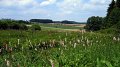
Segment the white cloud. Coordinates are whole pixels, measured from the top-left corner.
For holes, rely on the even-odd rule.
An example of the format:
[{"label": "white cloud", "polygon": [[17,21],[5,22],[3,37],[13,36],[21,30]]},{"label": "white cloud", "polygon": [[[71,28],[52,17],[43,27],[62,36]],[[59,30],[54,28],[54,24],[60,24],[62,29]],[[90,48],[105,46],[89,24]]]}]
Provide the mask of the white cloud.
[{"label": "white cloud", "polygon": [[46,6],[52,4],[53,4],[57,1],[55,0],[47,0],[40,3],[41,6]]},{"label": "white cloud", "polygon": [[33,8],[29,8],[31,9],[23,10],[22,13],[26,15],[28,14],[35,15],[33,14],[38,15],[44,14],[44,15],[49,13],[47,10],[43,9]]},{"label": "white cloud", "polygon": [[83,11],[98,10],[102,9],[103,8],[107,9],[106,8],[104,8],[108,6],[108,2],[109,4],[111,0],[90,0],[87,2],[82,1],[84,0],[63,0],[63,1],[57,4],[57,5],[63,13],[65,13],[70,12],[70,13],[74,12],[74,13],[78,11],[80,12]]},{"label": "white cloud", "polygon": [[0,6],[9,7],[14,6],[18,7],[19,6],[25,6],[35,3],[35,1],[33,0],[0,0]]},{"label": "white cloud", "polygon": [[108,5],[106,4],[110,3],[111,0],[90,0],[90,3],[96,5],[102,5],[100,6],[104,5]]},{"label": "white cloud", "polygon": [[[7,16],[10,14],[10,16],[18,16],[16,15],[20,16],[23,15],[22,17],[30,15],[28,16],[33,17],[33,16],[36,17],[36,16],[39,17],[42,15],[46,17],[48,16],[52,18],[64,18],[62,19],[67,18],[75,18],[76,15],[76,18],[80,17],[89,18],[85,16],[97,15],[101,15],[100,16],[105,14],[106,9],[107,11],[108,4],[109,4],[111,0],[39,0],[41,1],[37,0],[0,0],[0,13],[1,15],[4,14],[3,17],[4,15]],[[45,7],[48,6],[50,7]],[[29,17],[24,17],[27,18]],[[96,10],[96,14],[95,12]],[[53,6],[50,6],[51,5]]]},{"label": "white cloud", "polygon": [[47,15],[48,15],[49,12],[47,12],[49,11],[40,7],[40,2],[39,2],[36,0],[0,0],[0,14],[5,15],[19,15],[17,16],[26,15],[32,15],[30,16],[34,15],[38,16],[39,15],[44,15],[42,14]]},{"label": "white cloud", "polygon": [[45,0],[41,2],[40,2],[36,0],[0,0],[0,7],[13,7],[20,8],[24,8],[28,6],[35,7],[42,7],[40,6],[44,7],[42,6],[47,6],[55,3],[57,1],[55,0]]}]

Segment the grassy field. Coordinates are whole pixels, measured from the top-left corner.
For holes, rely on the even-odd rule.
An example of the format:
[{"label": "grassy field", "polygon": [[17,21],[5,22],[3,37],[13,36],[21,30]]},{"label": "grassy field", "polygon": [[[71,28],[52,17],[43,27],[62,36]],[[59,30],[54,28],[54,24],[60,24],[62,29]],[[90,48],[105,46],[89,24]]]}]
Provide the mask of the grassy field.
[{"label": "grassy field", "polygon": [[120,65],[120,43],[119,38],[117,38],[111,35],[107,35],[95,33],[86,33],[74,32],[66,31],[68,32],[53,31],[55,30],[50,31],[46,30],[40,31],[26,31],[8,30],[1,30],[0,33],[0,48],[1,46],[0,53],[0,67],[23,67],[50,67],[54,66],[55,67],[119,67]]},{"label": "grassy field", "polygon": [[43,23],[39,24],[40,26],[45,27],[55,28],[64,29],[80,29],[78,30],[84,29],[82,28],[86,25],[80,24],[41,24]]}]

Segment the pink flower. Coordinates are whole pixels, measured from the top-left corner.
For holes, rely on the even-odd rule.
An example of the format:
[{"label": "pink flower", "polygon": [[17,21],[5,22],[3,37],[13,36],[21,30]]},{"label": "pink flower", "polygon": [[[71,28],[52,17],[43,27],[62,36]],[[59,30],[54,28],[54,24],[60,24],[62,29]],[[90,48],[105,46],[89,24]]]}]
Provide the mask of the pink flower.
[{"label": "pink flower", "polygon": [[53,67],[54,67],[54,64],[52,59],[49,60],[52,66]]}]

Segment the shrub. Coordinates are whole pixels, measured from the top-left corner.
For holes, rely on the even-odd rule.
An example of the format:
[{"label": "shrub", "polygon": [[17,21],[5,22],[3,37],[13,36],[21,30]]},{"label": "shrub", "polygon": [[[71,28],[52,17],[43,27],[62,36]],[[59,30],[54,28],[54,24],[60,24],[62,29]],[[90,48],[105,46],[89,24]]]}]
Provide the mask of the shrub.
[{"label": "shrub", "polygon": [[8,28],[8,23],[7,23],[0,21],[0,29],[3,29],[4,30]]},{"label": "shrub", "polygon": [[0,22],[0,29],[3,30],[9,29],[22,30],[27,30],[28,29],[26,25],[24,23],[20,23],[20,22],[16,20],[6,19],[1,19]]},{"label": "shrub", "polygon": [[109,29],[105,29],[98,31],[98,32],[106,34],[111,34],[116,35],[117,31],[116,28],[107,28]]},{"label": "shrub", "polygon": [[17,23],[13,23],[10,25],[10,29],[16,29],[16,30],[20,29],[20,25]]},{"label": "shrub", "polygon": [[28,30],[28,27],[24,24],[20,24],[20,29],[23,30]]},{"label": "shrub", "polygon": [[96,16],[98,17],[93,16],[89,18],[88,17],[87,23],[85,27],[86,30],[89,31],[97,31],[101,29],[102,28],[103,20],[105,20],[101,17],[100,17]]},{"label": "shrub", "polygon": [[39,25],[35,24],[34,23],[31,27],[32,30],[41,30],[41,27]]}]

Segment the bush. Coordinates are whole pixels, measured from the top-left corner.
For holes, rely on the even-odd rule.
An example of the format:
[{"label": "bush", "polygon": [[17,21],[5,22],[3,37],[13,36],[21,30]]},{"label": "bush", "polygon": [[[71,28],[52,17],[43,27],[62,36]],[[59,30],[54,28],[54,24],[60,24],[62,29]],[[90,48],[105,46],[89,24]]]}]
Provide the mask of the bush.
[{"label": "bush", "polygon": [[8,28],[8,23],[7,23],[0,21],[0,29],[3,29],[4,30]]},{"label": "bush", "polygon": [[28,27],[24,24],[20,24],[20,29],[23,30],[28,30]]},{"label": "bush", "polygon": [[31,27],[32,30],[41,30],[41,27],[39,25],[35,24],[34,23]]},{"label": "bush", "polygon": [[0,22],[0,29],[3,30],[9,29],[22,30],[27,30],[28,29],[26,25],[24,23],[20,23],[20,22],[16,20],[6,19],[1,19]]},{"label": "bush", "polygon": [[20,29],[20,25],[17,23],[13,23],[10,25],[10,29],[16,29],[16,30]]},{"label": "bush", "polygon": [[98,31],[99,32],[105,34],[111,34],[116,35],[117,31],[116,28],[108,28],[110,29],[106,29]]},{"label": "bush", "polygon": [[97,17],[93,16],[89,18],[88,17],[87,23],[85,27],[86,30],[89,31],[97,31],[101,29],[102,27],[102,26],[104,19],[102,17],[98,17],[97,15]]}]

